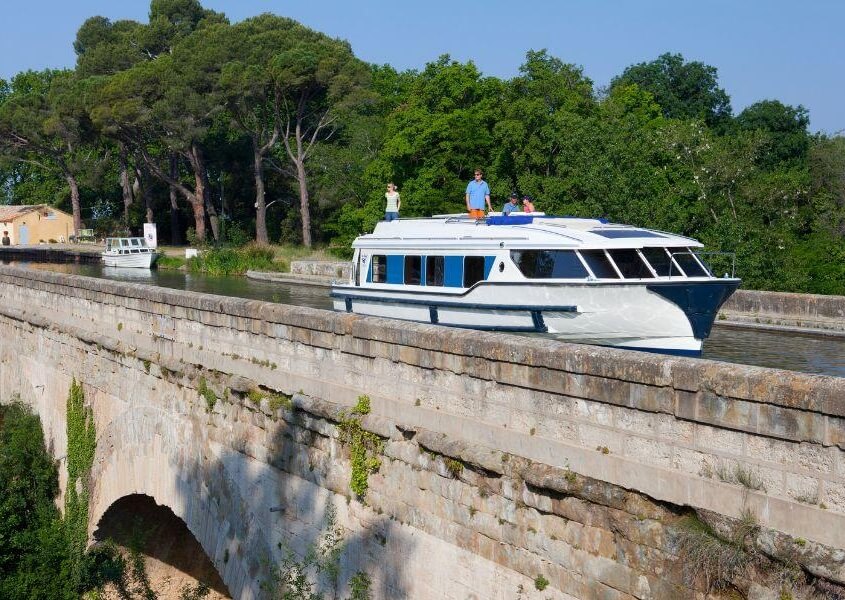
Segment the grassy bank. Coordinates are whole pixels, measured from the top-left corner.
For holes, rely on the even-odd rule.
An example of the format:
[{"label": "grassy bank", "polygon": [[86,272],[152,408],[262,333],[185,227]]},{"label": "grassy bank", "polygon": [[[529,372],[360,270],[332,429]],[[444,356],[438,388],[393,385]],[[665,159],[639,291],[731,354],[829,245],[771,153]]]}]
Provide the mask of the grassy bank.
[{"label": "grassy bank", "polygon": [[222,247],[201,249],[198,256],[188,259],[184,259],[184,248],[168,247],[163,249],[163,256],[158,257],[157,266],[161,269],[183,269],[193,272],[214,275],[239,275],[249,270],[271,272],[289,272],[291,261],[300,259],[319,260],[331,260],[330,255],[323,250],[296,246],[269,246],[248,245],[241,247]]}]

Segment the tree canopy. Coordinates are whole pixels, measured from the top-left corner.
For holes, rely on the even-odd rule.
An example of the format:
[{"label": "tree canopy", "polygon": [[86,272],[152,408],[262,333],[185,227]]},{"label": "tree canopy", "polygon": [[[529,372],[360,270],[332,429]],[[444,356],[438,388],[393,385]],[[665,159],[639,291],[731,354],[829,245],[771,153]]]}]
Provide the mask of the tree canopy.
[{"label": "tree canopy", "polygon": [[75,70],[19,73],[11,82],[0,82],[0,187],[7,203],[54,203],[103,235],[138,228],[143,220],[171,223],[160,230],[162,239],[225,242],[226,232],[249,231],[258,243],[326,244],[343,255],[354,236],[371,229],[382,216],[384,183],[391,180],[401,188],[403,216],[417,216],[463,210],[463,190],[475,167],[484,169],[496,205],[512,191],[534,195],[538,208],[556,214],[593,216],[678,232],[701,239],[712,249],[737,252],[737,271],[749,287],[845,294],[842,264],[845,205],[842,139],[810,134],[808,110],[772,99],[760,100],[735,114],[715,67],[669,52],[627,68],[605,89],[598,89],[582,68],[542,49],[530,50],[513,78],[488,77],[473,64],[442,56],[416,70],[398,71],[389,65],[369,65],[355,56],[349,45],[282,16],[263,14],[232,24],[223,14],[205,8],[196,0],[151,0],[147,23],[93,16],[80,25],[73,47],[78,58]]}]

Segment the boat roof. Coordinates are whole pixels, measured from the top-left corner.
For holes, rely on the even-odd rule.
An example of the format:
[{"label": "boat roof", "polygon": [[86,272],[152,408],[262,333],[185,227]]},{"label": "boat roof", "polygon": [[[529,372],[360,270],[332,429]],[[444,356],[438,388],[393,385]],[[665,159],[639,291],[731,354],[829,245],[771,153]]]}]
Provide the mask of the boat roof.
[{"label": "boat roof", "polygon": [[479,248],[494,247],[551,249],[556,248],[610,249],[618,248],[667,247],[703,247],[701,243],[691,238],[661,231],[614,223],[598,218],[561,217],[535,213],[515,213],[505,216],[500,213],[490,213],[485,219],[477,220],[469,218],[466,214],[438,215],[428,218],[400,219],[389,222],[379,222],[372,234],[360,235],[353,244],[353,248]]}]

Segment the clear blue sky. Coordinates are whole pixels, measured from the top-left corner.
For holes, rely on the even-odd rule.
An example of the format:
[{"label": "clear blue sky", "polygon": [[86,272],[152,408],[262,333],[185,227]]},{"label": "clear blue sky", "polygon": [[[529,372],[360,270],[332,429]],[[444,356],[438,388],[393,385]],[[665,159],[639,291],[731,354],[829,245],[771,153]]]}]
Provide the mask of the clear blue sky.
[{"label": "clear blue sky", "polygon": [[[508,78],[516,74],[527,50],[547,48],[552,55],[579,65],[596,84],[602,87],[631,64],[650,60],[667,51],[717,67],[721,84],[731,97],[735,114],[757,100],[773,99],[810,109],[811,130],[833,133],[845,128],[845,0],[696,0],[470,0],[429,0],[422,2],[404,0],[204,0],[205,7],[224,12],[233,22],[265,11],[288,16],[325,33],[348,40],[359,57],[370,62],[390,64],[399,69],[419,68],[447,52],[460,61],[473,60],[485,74]],[[71,45],[78,27],[88,16],[101,15],[114,20],[125,18],[146,21],[149,4],[147,0],[0,0],[0,76],[7,79],[19,70],[70,67],[76,60]]]}]

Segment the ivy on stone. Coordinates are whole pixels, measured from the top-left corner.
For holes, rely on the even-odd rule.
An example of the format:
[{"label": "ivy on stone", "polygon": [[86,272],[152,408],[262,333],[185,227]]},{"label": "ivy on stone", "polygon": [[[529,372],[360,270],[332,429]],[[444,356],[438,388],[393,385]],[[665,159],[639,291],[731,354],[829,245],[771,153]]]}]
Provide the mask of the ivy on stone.
[{"label": "ivy on stone", "polygon": [[368,487],[368,475],[377,472],[381,465],[380,457],[383,451],[384,444],[381,438],[377,435],[364,429],[361,423],[361,417],[370,413],[370,397],[362,395],[349,415],[344,413],[338,426],[342,443],[348,445],[350,449],[351,475],[350,488],[360,499],[366,494]]}]

